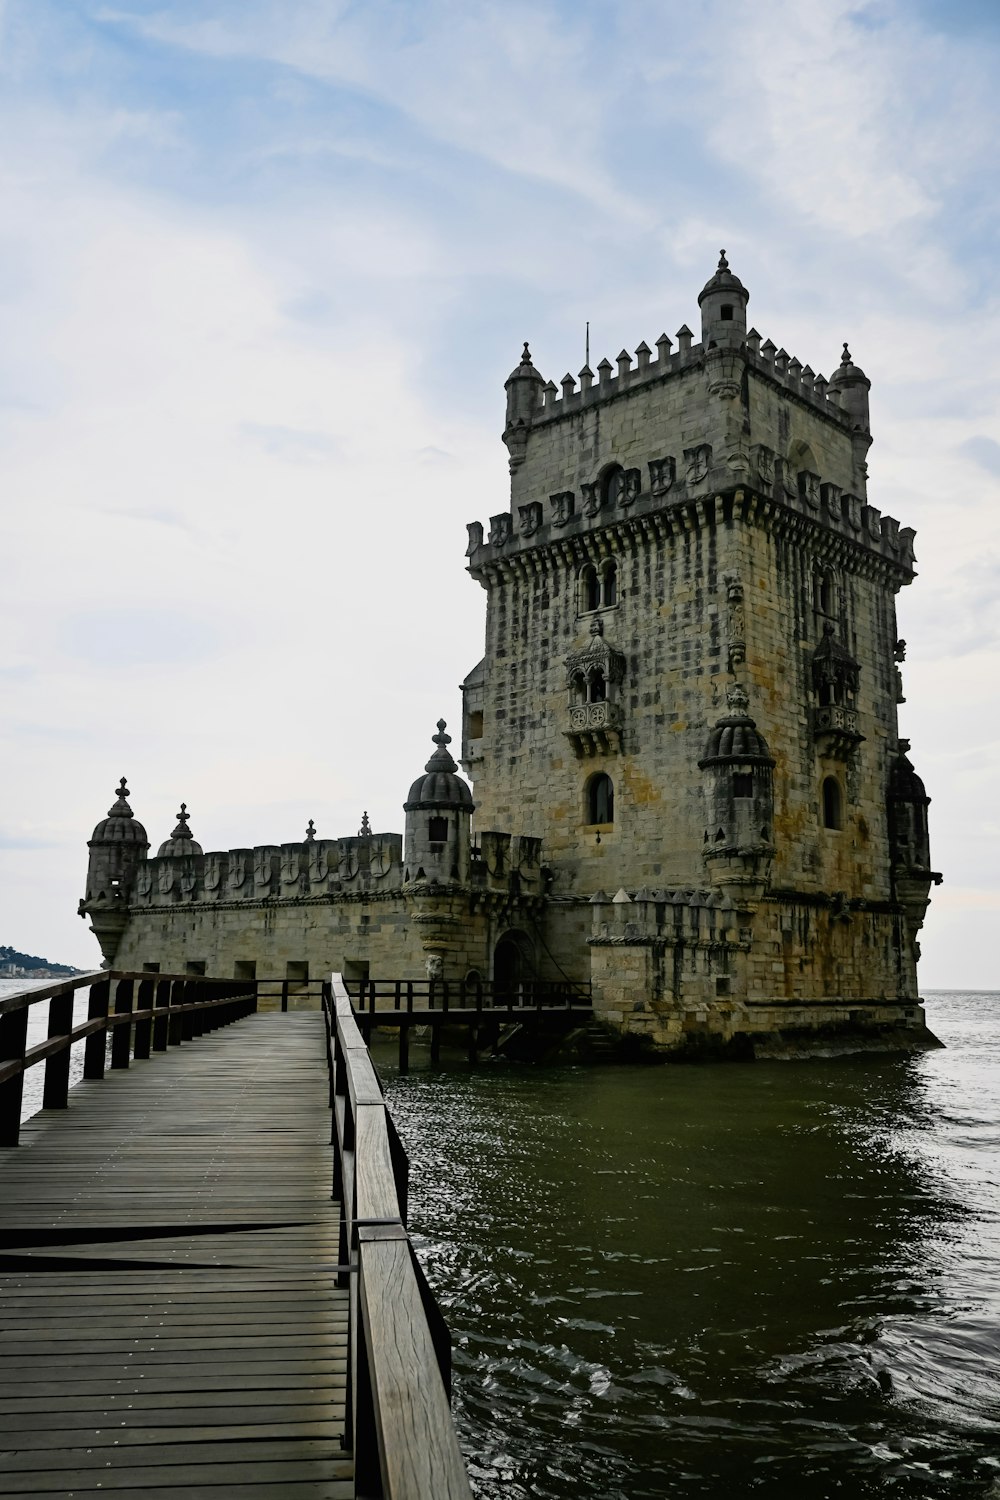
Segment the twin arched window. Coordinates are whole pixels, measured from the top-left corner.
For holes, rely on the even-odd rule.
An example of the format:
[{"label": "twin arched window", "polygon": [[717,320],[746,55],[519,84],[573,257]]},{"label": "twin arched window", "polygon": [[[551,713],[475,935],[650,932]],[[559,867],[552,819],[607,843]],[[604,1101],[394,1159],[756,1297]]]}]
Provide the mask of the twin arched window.
[{"label": "twin arched window", "polygon": [[599,566],[588,564],[582,569],[579,578],[579,613],[585,613],[612,606],[617,603],[617,565],[614,559],[605,559]]}]

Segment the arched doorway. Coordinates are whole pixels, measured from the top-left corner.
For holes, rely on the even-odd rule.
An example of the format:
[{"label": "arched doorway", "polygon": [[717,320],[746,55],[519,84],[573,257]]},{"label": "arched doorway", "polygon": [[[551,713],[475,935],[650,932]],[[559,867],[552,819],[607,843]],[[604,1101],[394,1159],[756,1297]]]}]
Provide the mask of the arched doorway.
[{"label": "arched doorway", "polygon": [[494,948],[493,961],[493,980],[495,993],[517,993],[525,981],[534,975],[534,956],[531,942],[526,933],[516,930],[511,930],[501,935]]}]

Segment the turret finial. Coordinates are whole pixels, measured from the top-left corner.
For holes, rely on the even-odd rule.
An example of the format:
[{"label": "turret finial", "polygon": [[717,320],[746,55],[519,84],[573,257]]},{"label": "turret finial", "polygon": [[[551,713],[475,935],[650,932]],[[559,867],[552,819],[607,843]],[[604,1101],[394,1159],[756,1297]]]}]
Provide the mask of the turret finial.
[{"label": "turret finial", "polygon": [[843,342],[843,354],[840,362],[842,367],[850,365],[853,362],[849,350],[847,341]]},{"label": "turret finial", "polygon": [[443,747],[451,743],[451,736],[445,733],[446,727],[446,721],[439,719],[437,723],[438,734],[432,737],[433,743]]},{"label": "turret finial", "polygon": [[523,350],[521,358],[521,363],[531,365],[531,358],[528,341],[526,339],[523,343]]},{"label": "turret finial", "polygon": [[727,259],[725,249],[720,249],[720,257],[717,269],[721,271],[725,270],[729,270],[729,264]]},{"label": "turret finial", "polygon": [[125,817],[131,818],[133,814],[126,800],[130,794],[127,784],[127,779],[123,776],[117,789],[115,802],[108,812],[108,816]]},{"label": "turret finial", "polygon": [[367,810],[366,809],[363,813],[361,826],[359,830],[359,836],[363,838],[372,838],[372,831]]},{"label": "turret finial", "polygon": [[310,818],[306,829],[305,840],[307,843],[311,843],[315,841],[315,830],[314,821]]},{"label": "turret finial", "polygon": [[190,829],[188,825],[189,820],[188,816],[186,803],[182,802],[177,817],[177,825],[171,835],[172,839],[180,838],[184,839],[188,839],[192,837]]}]

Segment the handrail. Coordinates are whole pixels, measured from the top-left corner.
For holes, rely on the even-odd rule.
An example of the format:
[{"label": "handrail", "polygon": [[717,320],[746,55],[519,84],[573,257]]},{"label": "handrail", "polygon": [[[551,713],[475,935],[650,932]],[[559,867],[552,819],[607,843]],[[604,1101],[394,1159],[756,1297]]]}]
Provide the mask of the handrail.
[{"label": "handrail", "polygon": [[[13,1147],[19,1144],[24,1076],[29,1067],[45,1062],[42,1108],[67,1108],[69,1100],[70,1049],[79,1040],[85,1043],[83,1076],[87,1079],[103,1079],[107,1063],[107,1037],[111,1035],[111,1069],[128,1069],[131,1058],[144,1059],[257,1010],[256,982],[154,972],[94,971],[0,998],[0,1147]],[[28,1021],[32,1006],[49,1001],[47,1040],[27,1047]],[[73,1015],[76,992],[89,987],[88,1019],[74,1026]]]},{"label": "handrail", "polygon": [[512,1017],[528,1012],[584,1011],[592,1008],[590,981],[546,980],[528,979],[512,982],[472,979],[448,980],[436,977],[428,979],[383,979],[367,978],[349,982],[357,995],[358,1011],[373,1014],[428,1012],[501,1015]]},{"label": "handrail", "polygon": [[449,1408],[450,1344],[443,1320],[420,1268],[406,1228],[406,1185],[408,1165],[383,1097],[381,1084],[359,1029],[341,974],[333,974],[323,990],[335,1156],[334,1193],[342,1202],[340,1265],[349,1265],[350,1303],[348,1390],[348,1433],[355,1460],[355,1494],[394,1500],[471,1500],[472,1493]]}]

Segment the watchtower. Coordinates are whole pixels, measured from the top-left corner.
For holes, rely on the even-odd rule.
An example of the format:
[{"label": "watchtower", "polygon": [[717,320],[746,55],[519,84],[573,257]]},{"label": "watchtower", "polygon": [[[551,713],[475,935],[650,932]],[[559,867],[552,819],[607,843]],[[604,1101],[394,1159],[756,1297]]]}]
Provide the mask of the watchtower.
[{"label": "watchtower", "polygon": [[553,383],[536,370],[528,346],[506,383],[511,509],[469,527],[468,568],[487,593],[486,656],[464,685],[463,764],[475,782],[476,828],[537,835],[551,876],[547,942],[561,965],[583,977],[594,967],[613,965],[599,950],[646,946],[660,970],[642,983],[673,1003],[713,1004],[725,997],[813,1001],[916,997],[916,939],[933,879],[925,842],[897,831],[925,824],[923,784],[902,765],[895,706],[901,700],[894,595],[914,577],[913,532],[868,503],[869,381],[847,350],[829,381],[747,326],[748,293],[723,254],[700,295],[701,341],[686,327],[648,344]]}]

